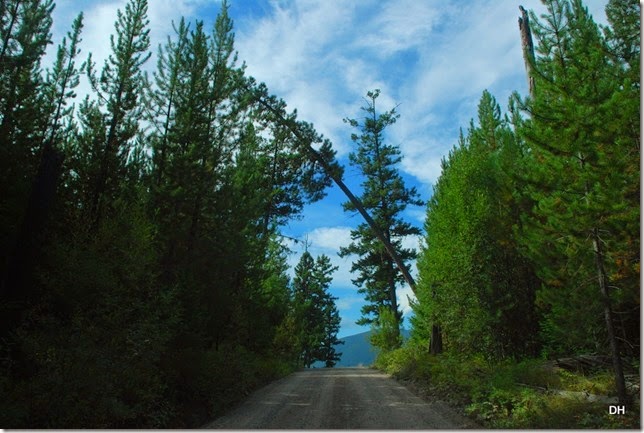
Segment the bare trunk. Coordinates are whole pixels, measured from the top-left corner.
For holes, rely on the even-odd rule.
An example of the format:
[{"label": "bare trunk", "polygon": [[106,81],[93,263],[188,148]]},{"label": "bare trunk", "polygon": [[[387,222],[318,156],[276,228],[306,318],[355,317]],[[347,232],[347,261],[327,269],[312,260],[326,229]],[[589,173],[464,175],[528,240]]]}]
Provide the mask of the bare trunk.
[{"label": "bare trunk", "polygon": [[260,98],[256,98],[257,102],[274,114],[277,118],[306,148],[311,158],[316,162],[320,164],[325,171],[348,198],[369,225],[378,239],[382,242],[386,250],[400,271],[414,293],[416,293],[416,286],[415,281],[407,269],[391,244],[377,225],[365,209],[361,202],[349,189],[343,181],[337,167],[334,167],[330,164],[311,146],[311,142],[304,137],[296,125],[284,118],[280,111],[259,97]]},{"label": "bare trunk", "polygon": [[[342,179],[337,166],[330,164],[311,146],[311,142],[304,137],[295,123],[286,119],[281,112],[259,96],[255,95],[255,100],[261,105],[275,115],[278,120],[293,133],[300,142],[305,145],[311,159],[319,163],[325,171],[348,198],[371,228],[376,236],[381,242],[401,273],[414,294],[416,294],[416,284],[414,279],[385,235],[365,209],[360,200],[351,192]],[[432,327],[432,335],[430,353],[435,354],[442,352],[442,344],[441,327],[435,324]],[[247,90],[254,93],[253,90],[247,87]]]},{"label": "bare trunk", "polygon": [[519,6],[522,15],[518,22],[521,35],[523,53],[528,82],[530,96],[534,96],[535,86],[532,67],[534,60],[534,48],[528,14],[526,10],[521,6]]},{"label": "bare trunk", "polygon": [[432,332],[430,342],[429,353],[435,355],[441,353],[443,349],[442,344],[442,340],[441,329],[439,325],[433,324],[432,327]]},{"label": "bare trunk", "polygon": [[[611,304],[608,280],[604,264],[605,260],[598,227],[591,228],[591,235],[594,259],[601,299],[603,306],[607,334],[611,351],[611,355],[619,403],[623,405],[627,403],[627,398],[625,382],[620,354],[616,335],[615,334],[613,313]],[[586,203],[590,204],[590,187],[587,181],[584,186]],[[585,155],[580,152],[578,157],[581,169],[585,170]]]}]

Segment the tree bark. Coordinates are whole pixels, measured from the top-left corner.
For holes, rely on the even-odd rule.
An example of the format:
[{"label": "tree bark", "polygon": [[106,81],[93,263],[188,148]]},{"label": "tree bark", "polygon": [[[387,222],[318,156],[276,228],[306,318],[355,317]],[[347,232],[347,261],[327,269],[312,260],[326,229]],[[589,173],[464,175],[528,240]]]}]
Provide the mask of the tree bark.
[{"label": "tree bark", "polygon": [[534,97],[535,85],[532,66],[534,60],[534,48],[528,14],[526,10],[523,6],[519,6],[522,15],[518,20],[522,43],[523,53],[527,77],[530,97]]},{"label": "tree bark", "polygon": [[441,330],[440,326],[433,324],[432,327],[432,333],[430,341],[430,345],[429,350],[430,354],[435,355],[441,353],[443,349],[442,346],[442,339]]},{"label": "tree bark", "polygon": [[604,265],[604,256],[598,229],[593,227],[592,232],[592,241],[597,275],[604,311],[604,315],[609,342],[611,351],[611,355],[619,403],[625,405],[628,401],[626,390],[625,381],[620,353],[614,328],[614,320],[609,291],[609,286],[607,282],[607,277]]}]

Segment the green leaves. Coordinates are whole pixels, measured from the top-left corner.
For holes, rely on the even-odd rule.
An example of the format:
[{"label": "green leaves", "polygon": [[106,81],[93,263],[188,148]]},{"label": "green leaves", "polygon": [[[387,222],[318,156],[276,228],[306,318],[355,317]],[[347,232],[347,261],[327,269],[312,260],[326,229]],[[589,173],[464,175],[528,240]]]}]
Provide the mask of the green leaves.
[{"label": "green leaves", "polygon": [[315,259],[306,250],[295,268],[295,277],[293,283],[293,297],[292,304],[295,332],[298,337],[297,345],[298,359],[304,366],[309,367],[318,360],[324,362],[326,367],[332,367],[340,358],[340,354],[335,352],[334,346],[339,343],[337,336],[340,325],[340,317],[334,302],[337,298],[331,296],[327,291],[332,280],[331,274],[339,268],[331,265],[329,256],[321,255]]},{"label": "green leaves", "polygon": [[[418,260],[419,278],[419,295],[414,310],[419,317],[414,321],[440,324],[449,350],[456,352],[481,352],[493,357],[524,354],[533,350],[537,323],[533,312],[534,292],[538,283],[533,276],[533,271],[520,254],[512,228],[518,221],[520,205],[515,199],[513,174],[521,169],[516,158],[522,151],[506,121],[501,118],[500,107],[487,91],[482,94],[478,109],[478,125],[471,124],[468,132],[443,162],[443,171],[436,185],[427,209],[425,246]],[[425,325],[423,338],[429,338],[429,330]]]},{"label": "green leaves", "polygon": [[[295,336],[316,344],[309,354],[331,366],[339,359],[334,350],[340,319],[332,297],[326,293],[333,268],[325,256],[314,262],[312,276],[318,286],[314,317],[316,334],[307,335],[309,327],[294,324],[296,305],[291,298],[286,251],[280,240],[279,227],[301,214],[304,203],[322,198],[331,178],[321,164],[341,173],[330,144],[312,126],[284,114],[285,102],[269,96],[265,87],[244,76],[244,66],[237,66],[232,21],[225,1],[210,33],[201,21],[189,23],[182,19],[160,53],[152,90],[142,67],[151,55],[146,0],[130,0],[118,14],[109,57],[98,75],[90,57],[84,66],[75,65],[81,45],[82,14],[74,21],[71,32],[59,47],[56,62],[43,80],[38,69],[51,26],[51,1],[3,1],[0,10],[3,39],[0,51],[0,148],[3,158],[3,203],[0,207],[4,259],[17,273],[3,271],[0,348],[3,358],[0,381],[8,396],[0,407],[6,425],[58,427],[182,427],[198,425],[260,384],[290,371]],[[94,91],[81,102],[76,114],[68,104],[83,68]],[[20,43],[24,49],[22,66],[8,70],[9,58],[18,58]],[[55,193],[62,156],[51,150],[60,148],[65,154],[59,193]],[[35,175],[40,153],[47,176]],[[39,211],[45,203],[53,209],[49,220]],[[31,182],[38,187],[25,207]],[[144,131],[143,121],[153,127]]]},{"label": "green leaves", "polygon": [[[631,235],[622,227],[631,226],[639,217],[639,203],[631,193],[638,189],[639,169],[631,162],[639,157],[639,139],[634,140],[631,129],[639,117],[627,107],[634,107],[640,91],[622,84],[631,72],[628,62],[615,61],[615,52],[621,50],[623,58],[635,53],[624,37],[629,15],[635,11],[625,3],[609,3],[607,10],[614,20],[617,14],[622,17],[616,31],[622,33],[622,38],[609,29],[604,30],[609,39],[604,38],[580,1],[553,1],[548,4],[549,13],[536,32],[540,54],[535,61],[537,91],[534,98],[523,101],[524,108],[530,117],[519,123],[518,131],[530,150],[524,159],[529,185],[525,191],[534,203],[531,212],[524,215],[522,241],[528,255],[537,265],[545,284],[538,295],[545,315],[543,329],[549,349],[556,352],[574,350],[596,350],[606,325],[602,325],[600,292],[595,284],[598,272],[593,242],[599,242],[606,256],[600,259],[610,270],[607,275],[620,275],[615,269],[617,257],[635,256]],[[626,292],[635,293],[637,285],[617,277],[619,281],[609,281],[619,299]],[[574,317],[584,325],[574,327],[569,317]],[[597,229],[601,234],[600,239],[592,240]],[[624,112],[631,112],[629,120],[622,116]],[[615,103],[619,98],[621,109]]]},{"label": "green leaves", "polygon": [[[420,230],[401,219],[400,214],[410,205],[422,205],[415,188],[407,189],[396,167],[401,161],[400,148],[385,143],[384,131],[387,127],[394,124],[399,116],[394,109],[379,114],[376,109],[376,100],[380,93],[379,89],[367,93],[367,105],[361,108],[367,114],[362,123],[354,119],[344,119],[345,122],[360,130],[360,135],[352,133],[352,139],[358,148],[349,155],[350,163],[359,168],[364,176],[361,200],[365,210],[371,214],[376,226],[392,245],[404,265],[415,257],[415,251],[402,248],[402,240],[406,237],[420,234]],[[352,281],[359,287],[359,293],[364,293],[368,304],[361,309],[363,315],[358,324],[369,324],[378,320],[380,308],[385,307],[391,310],[399,323],[402,315],[398,310],[396,294],[396,287],[405,281],[401,271],[368,224],[364,223],[351,232],[352,243],[340,249],[340,256],[355,255],[359,257],[353,262],[351,272],[358,272],[358,277]],[[346,212],[355,212],[357,209],[353,202],[344,202],[343,207]]]}]

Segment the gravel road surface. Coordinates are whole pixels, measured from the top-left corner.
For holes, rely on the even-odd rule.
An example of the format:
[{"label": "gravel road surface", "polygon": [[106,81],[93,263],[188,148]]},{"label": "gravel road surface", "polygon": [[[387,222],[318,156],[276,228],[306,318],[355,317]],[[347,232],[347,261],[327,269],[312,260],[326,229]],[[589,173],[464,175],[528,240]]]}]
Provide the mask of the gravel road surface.
[{"label": "gravel road surface", "polygon": [[477,428],[471,421],[460,415],[442,402],[427,402],[411,393],[408,389],[381,372],[365,368],[337,368],[333,369],[315,369],[300,371],[260,389],[234,410],[210,423],[204,428],[240,429],[438,429]]}]

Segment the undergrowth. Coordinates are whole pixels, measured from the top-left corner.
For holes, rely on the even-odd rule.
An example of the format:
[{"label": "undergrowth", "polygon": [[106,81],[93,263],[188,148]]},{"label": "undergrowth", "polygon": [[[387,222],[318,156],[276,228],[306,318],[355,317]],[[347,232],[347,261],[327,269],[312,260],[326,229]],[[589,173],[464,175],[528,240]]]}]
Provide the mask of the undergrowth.
[{"label": "undergrowth", "polygon": [[[615,396],[614,380],[610,372],[602,371],[587,375],[561,370],[540,359],[530,359],[519,361],[490,362],[481,357],[449,354],[429,355],[420,348],[407,347],[380,354],[375,363],[375,367],[399,379],[411,381],[429,392],[464,408],[465,413],[486,428],[523,428],[527,429],[556,428],[625,429],[640,428],[640,417],[639,400],[626,409],[626,415],[609,415],[609,403],[590,401],[576,394],[580,392],[598,395]],[[560,391],[570,391],[565,396]]]}]

